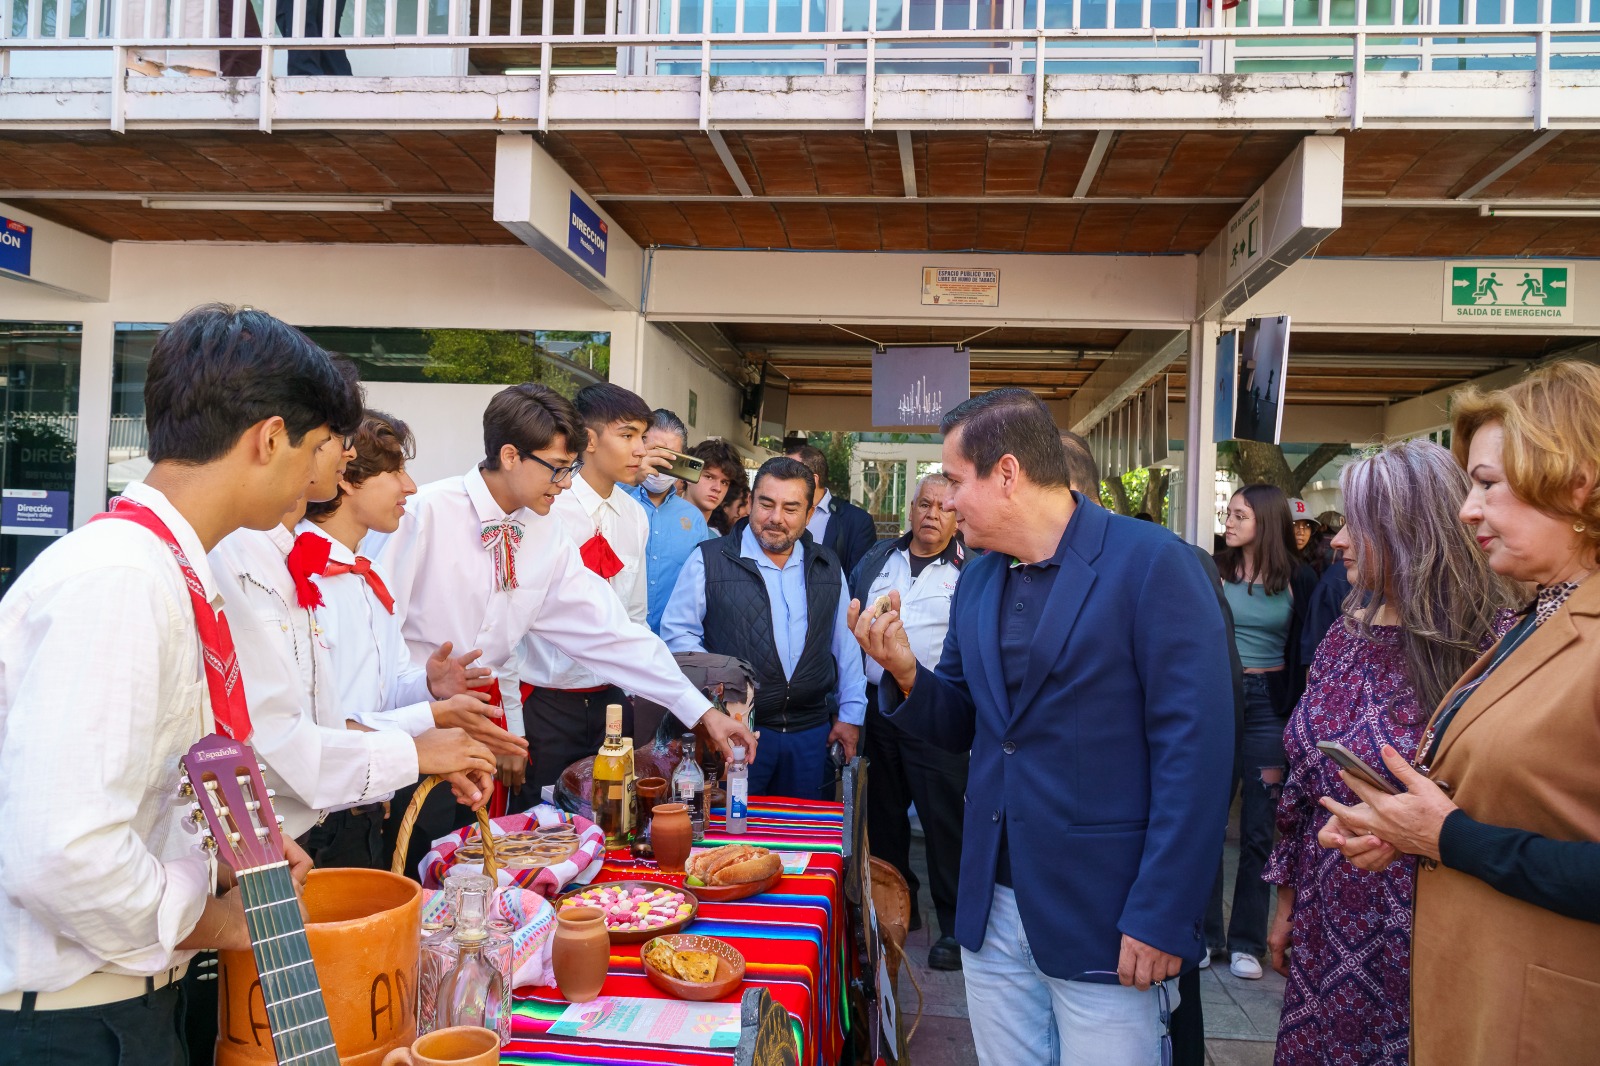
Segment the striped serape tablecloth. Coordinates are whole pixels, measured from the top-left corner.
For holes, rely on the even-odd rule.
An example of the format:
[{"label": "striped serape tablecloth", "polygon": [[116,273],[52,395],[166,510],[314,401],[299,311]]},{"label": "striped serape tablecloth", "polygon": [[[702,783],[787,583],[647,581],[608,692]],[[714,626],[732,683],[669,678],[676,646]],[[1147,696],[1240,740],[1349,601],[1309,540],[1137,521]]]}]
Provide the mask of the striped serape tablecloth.
[{"label": "striped serape tablecloth", "polygon": [[[696,919],[684,932],[717,937],[735,946],[747,960],[746,981],[725,1002],[737,1002],[746,989],[763,985],[792,1016],[802,1064],[831,1064],[838,1060],[844,1042],[844,998],[847,932],[842,889],[842,805],[767,797],[751,797],[748,833],[735,838],[724,834],[721,808],[713,810],[706,841],[748,843],[786,852],[808,852],[812,856],[803,875],[785,875],[773,891],[732,903],[701,902]],[[502,1053],[502,1062],[528,1066],[647,1064],[686,1066],[731,1062],[732,1049],[707,1050],[551,1036],[548,1031],[568,1005],[554,987],[526,987],[515,990],[513,1037]],[[601,995],[648,998],[666,998],[645,978],[639,944],[612,944],[609,973]],[[594,883],[640,878],[681,885],[684,876],[659,874],[653,862],[634,859],[624,848],[611,851]]]}]

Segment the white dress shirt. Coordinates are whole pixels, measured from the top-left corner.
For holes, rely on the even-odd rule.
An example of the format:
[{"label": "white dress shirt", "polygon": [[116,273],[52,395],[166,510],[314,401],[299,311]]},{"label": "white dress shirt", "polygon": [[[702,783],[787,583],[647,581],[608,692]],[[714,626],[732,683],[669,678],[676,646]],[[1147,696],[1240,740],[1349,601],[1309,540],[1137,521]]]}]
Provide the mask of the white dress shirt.
[{"label": "white dress shirt", "polygon": [[[572,478],[572,485],[556,497],[548,519],[556,520],[578,549],[597,533],[603,534],[624,568],[606,581],[633,622],[648,626],[648,588],[645,557],[649,541],[649,517],[642,505],[620,486],[614,486],[609,497],[604,498],[579,475]],[[520,679],[539,688],[566,689],[592,688],[614,683],[579,664],[539,635],[529,634],[520,645]]]},{"label": "white dress shirt", "polygon": [[[708,708],[708,700],[687,682],[664,644],[644,626],[631,621],[609,586],[583,565],[577,549],[557,520],[521,509],[508,516],[495,501],[476,467],[465,475],[424,485],[409,502],[398,531],[384,539],[377,558],[391,576],[390,587],[414,663],[422,663],[446,640],[463,649],[482,649],[481,664],[493,670],[500,682],[508,728],[525,736],[518,683],[517,650],[524,636],[532,633],[619,686],[669,708],[691,727]],[[482,525],[508,518],[523,524],[523,537],[514,557],[518,588],[499,590],[491,554],[480,545]]]},{"label": "white dress shirt", "polygon": [[[435,727],[425,667],[412,662],[402,634],[398,616],[385,608],[363,576],[351,572],[340,575],[313,578],[323,596],[323,606],[316,610],[330,658],[336,696],[335,705],[350,719],[373,729],[397,729],[414,737]],[[309,520],[303,520],[295,530],[297,536],[308,532],[329,541],[330,562],[354,564],[356,555]],[[371,570],[387,588],[388,577],[376,563]]]},{"label": "white dress shirt", "polygon": [[816,543],[823,544],[825,534],[831,515],[830,507],[833,499],[830,491],[825,489],[822,499],[816,506],[807,524],[807,529]]},{"label": "white dress shirt", "polygon": [[[79,529],[47,548],[22,574],[0,604],[0,993],[61,991],[94,971],[150,976],[187,961],[194,953],[175,950],[198,922],[213,885],[210,863],[181,823],[187,810],[177,797],[181,756],[214,726],[189,588],[167,545],[129,520],[102,520]],[[197,534],[160,492],[136,482],[123,494],[159,515],[184,550],[213,608],[223,603]]]},{"label": "white dress shirt", "polygon": [[[863,605],[863,610],[894,589],[901,594],[900,618],[917,661],[932,671],[939,663],[950,621],[951,605],[961,571],[950,559],[951,549],[928,563],[914,581],[911,576],[908,546],[889,551],[882,569],[873,581]],[[877,685],[883,677],[883,667],[869,656],[863,656],[867,681]]]},{"label": "white dress shirt", "polygon": [[250,704],[255,750],[267,767],[266,780],[278,793],[272,804],[289,835],[298,837],[314,826],[326,811],[372,802],[416,782],[419,774],[415,744],[405,733],[389,730],[366,732],[346,728],[347,713],[341,708],[319,611],[299,607],[286,560],[296,536],[279,524],[268,531],[239,530],[223,540],[211,554],[211,566],[230,608],[229,616]]}]

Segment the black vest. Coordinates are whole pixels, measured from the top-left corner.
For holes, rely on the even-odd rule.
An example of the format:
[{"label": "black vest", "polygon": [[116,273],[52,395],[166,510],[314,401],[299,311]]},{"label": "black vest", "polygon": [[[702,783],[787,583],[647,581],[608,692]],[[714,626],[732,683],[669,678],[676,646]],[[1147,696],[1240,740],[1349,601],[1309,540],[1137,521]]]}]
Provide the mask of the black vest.
[{"label": "black vest", "polygon": [[739,555],[745,525],[741,523],[729,535],[700,544],[706,573],[704,643],[706,651],[744,659],[754,667],[758,684],[753,710],[754,728],[791,732],[813,728],[831,721],[831,701],[839,672],[830,646],[842,585],[842,574],[836,555],[804,533],[803,537],[807,616],[806,640],[792,677],[786,679],[774,640],[770,599],[756,562]]}]

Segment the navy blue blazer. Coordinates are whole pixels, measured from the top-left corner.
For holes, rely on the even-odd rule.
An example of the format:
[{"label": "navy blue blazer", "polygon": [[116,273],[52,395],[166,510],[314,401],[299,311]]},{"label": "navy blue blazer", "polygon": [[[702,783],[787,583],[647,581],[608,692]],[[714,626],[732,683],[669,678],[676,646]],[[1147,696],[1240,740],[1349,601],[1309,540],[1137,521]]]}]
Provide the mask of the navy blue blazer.
[{"label": "navy blue blazer", "polygon": [[891,715],[897,724],[951,751],[971,750],[955,935],[966,948],[977,951],[985,937],[1002,828],[1007,827],[1013,888],[1033,956],[1046,974],[1061,978],[1117,969],[1122,933],[1194,964],[1205,949],[1201,923],[1221,856],[1233,755],[1234,714],[1227,642],[1216,594],[1191,548],[1163,527],[1112,514],[1074,494],[1078,505],[1065,531],[1062,560],[1031,652],[1017,706],[1011,705],[1000,665],[1000,603],[1009,557],[993,552],[968,562],[953,600],[951,625],[938,669],[919,668],[912,692]]},{"label": "navy blue blazer", "polygon": [[830,498],[829,517],[822,541],[839,559],[847,579],[861,560],[877,541],[876,526],[870,514],[863,508],[835,495]]}]

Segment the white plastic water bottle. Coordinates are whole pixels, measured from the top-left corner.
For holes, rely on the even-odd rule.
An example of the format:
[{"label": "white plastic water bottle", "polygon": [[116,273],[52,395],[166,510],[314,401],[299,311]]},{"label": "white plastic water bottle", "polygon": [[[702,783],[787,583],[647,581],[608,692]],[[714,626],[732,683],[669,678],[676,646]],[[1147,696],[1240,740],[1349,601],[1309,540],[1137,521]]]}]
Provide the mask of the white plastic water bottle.
[{"label": "white plastic water bottle", "polygon": [[748,804],[748,771],[745,762],[745,748],[741,745],[732,745],[732,763],[727,767],[727,801],[725,821],[725,831],[731,835],[743,835],[747,830]]}]

